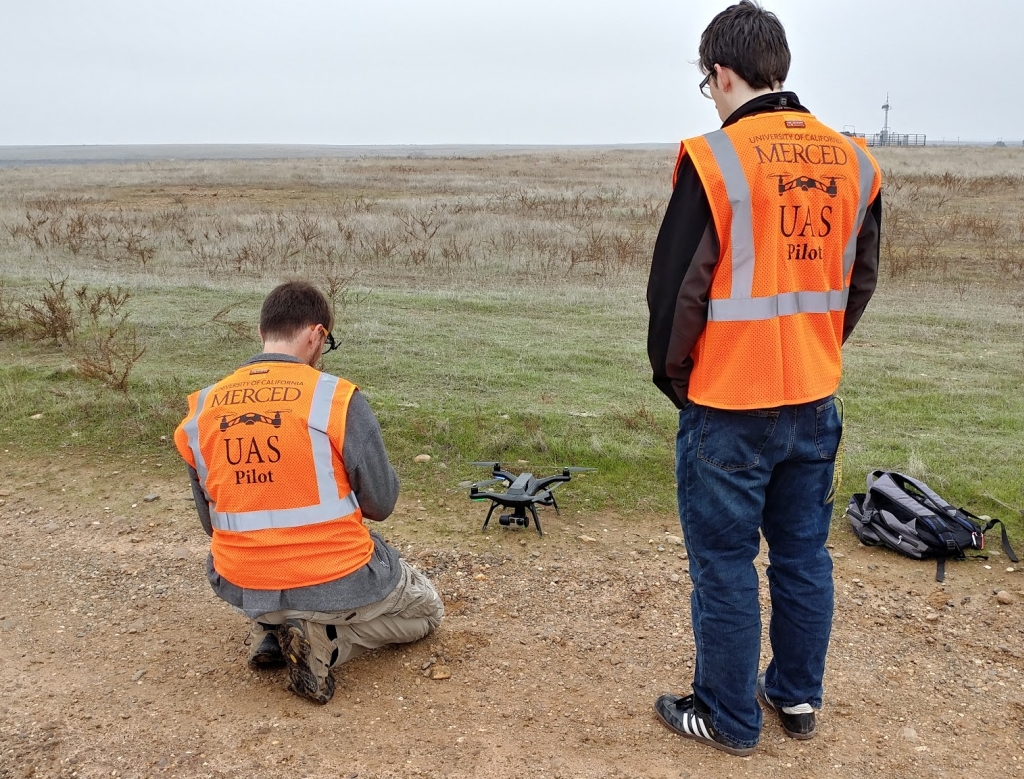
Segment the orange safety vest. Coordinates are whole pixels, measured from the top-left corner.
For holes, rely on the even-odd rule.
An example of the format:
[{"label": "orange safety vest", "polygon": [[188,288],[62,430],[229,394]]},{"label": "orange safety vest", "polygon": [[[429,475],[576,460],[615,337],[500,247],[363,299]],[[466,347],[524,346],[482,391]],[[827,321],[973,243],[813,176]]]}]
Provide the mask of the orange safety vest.
[{"label": "orange safety vest", "polygon": [[676,172],[685,154],[691,158],[709,199],[721,251],[710,286],[707,325],[692,351],[693,365],[687,397],[700,405],[726,409],[768,408],[817,400],[834,393],[840,381],[843,325],[859,232],[869,206],[880,191],[881,175],[876,162],[860,144],[828,128],[808,113],[792,111],[775,111],[748,116],[723,129],[682,142]]},{"label": "orange safety vest", "polygon": [[373,541],[362,522],[362,513],[350,485],[342,455],[348,406],[356,385],[298,363],[269,361],[245,365],[219,382],[189,396],[189,413],[175,431],[175,443],[182,457],[194,468],[209,499],[213,534],[211,546],[214,568],[224,579],[242,588],[262,590],[280,590],[316,585],[341,578],[365,565],[372,556]]}]

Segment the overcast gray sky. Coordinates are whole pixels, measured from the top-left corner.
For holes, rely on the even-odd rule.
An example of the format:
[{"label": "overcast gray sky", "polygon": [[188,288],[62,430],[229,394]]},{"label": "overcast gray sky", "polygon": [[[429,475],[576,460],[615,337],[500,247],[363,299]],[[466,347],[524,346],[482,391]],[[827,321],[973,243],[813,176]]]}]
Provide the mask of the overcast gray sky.
[{"label": "overcast gray sky", "polygon": [[[0,0],[0,144],[249,143],[378,144],[497,143],[579,144],[669,142],[713,128],[718,122],[712,105],[698,94],[697,46],[701,30],[728,2],[704,0],[333,0],[174,0]],[[880,130],[886,92],[891,102],[890,126],[897,132],[926,133],[931,138],[1024,139],[1024,44],[1024,3],[1020,0],[812,0],[765,0],[786,26],[794,61],[787,84],[819,118],[840,129],[853,124],[860,133]]]}]

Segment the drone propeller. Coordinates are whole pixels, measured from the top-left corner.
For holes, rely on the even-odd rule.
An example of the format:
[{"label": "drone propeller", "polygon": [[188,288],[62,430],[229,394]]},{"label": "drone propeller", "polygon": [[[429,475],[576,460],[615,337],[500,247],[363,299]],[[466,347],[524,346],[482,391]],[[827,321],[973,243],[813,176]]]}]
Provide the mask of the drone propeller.
[{"label": "drone propeller", "polygon": [[487,467],[491,468],[500,467],[500,463],[495,461],[476,461],[472,462],[468,462],[467,465],[471,466],[480,467]]},{"label": "drone propeller", "polygon": [[592,467],[568,467],[563,470],[570,473],[590,472],[594,472],[599,469]]},{"label": "drone propeller", "polygon": [[502,478],[493,478],[475,483],[471,485],[471,489],[478,489],[496,483],[506,481]]}]

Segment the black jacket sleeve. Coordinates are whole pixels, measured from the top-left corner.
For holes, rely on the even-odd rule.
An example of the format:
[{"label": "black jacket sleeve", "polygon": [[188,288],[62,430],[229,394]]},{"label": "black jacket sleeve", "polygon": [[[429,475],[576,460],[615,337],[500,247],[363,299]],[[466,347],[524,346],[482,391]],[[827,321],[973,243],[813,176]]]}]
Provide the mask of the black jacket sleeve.
[{"label": "black jacket sleeve", "polygon": [[843,344],[847,340],[856,326],[874,292],[878,278],[882,208],[881,192],[868,209],[857,239],[856,254],[844,319]]},{"label": "black jacket sleeve", "polygon": [[707,322],[708,296],[713,272],[718,260],[719,246],[708,199],[698,175],[689,157],[684,157],[679,168],[675,187],[667,208],[654,249],[647,293],[649,311],[648,352],[655,384],[679,409],[686,405],[689,378],[693,365],[691,353]]}]

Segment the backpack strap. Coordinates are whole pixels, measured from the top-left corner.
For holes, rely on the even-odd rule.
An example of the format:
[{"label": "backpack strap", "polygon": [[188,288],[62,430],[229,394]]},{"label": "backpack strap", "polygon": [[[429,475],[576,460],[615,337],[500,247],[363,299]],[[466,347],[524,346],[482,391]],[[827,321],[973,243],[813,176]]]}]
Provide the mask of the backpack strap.
[{"label": "backpack strap", "polygon": [[991,519],[983,528],[983,533],[992,528],[997,524],[1000,525],[1002,546],[1004,551],[1011,561],[1015,563],[1019,562],[1018,558],[1011,546],[1008,540],[1007,532],[1004,523],[998,519]]}]

